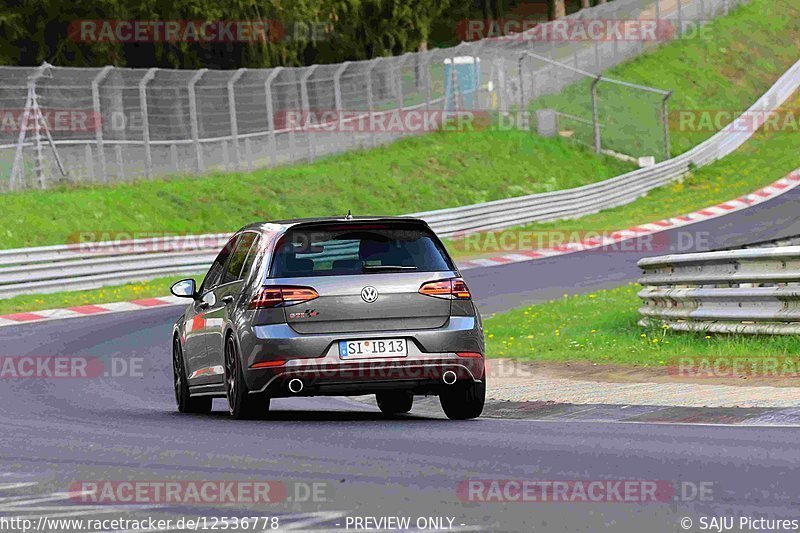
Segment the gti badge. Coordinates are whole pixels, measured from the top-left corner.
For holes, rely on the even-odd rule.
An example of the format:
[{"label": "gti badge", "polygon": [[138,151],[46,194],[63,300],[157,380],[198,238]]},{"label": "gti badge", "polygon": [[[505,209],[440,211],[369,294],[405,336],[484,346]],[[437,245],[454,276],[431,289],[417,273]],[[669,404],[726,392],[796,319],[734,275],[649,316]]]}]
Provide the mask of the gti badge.
[{"label": "gti badge", "polygon": [[289,316],[290,319],[301,319],[315,317],[320,314],[314,309],[310,309],[303,312],[294,313],[290,313]]},{"label": "gti badge", "polygon": [[378,297],[378,291],[374,287],[370,286],[365,286],[361,291],[361,296],[364,301],[368,303],[372,303],[376,301]]}]

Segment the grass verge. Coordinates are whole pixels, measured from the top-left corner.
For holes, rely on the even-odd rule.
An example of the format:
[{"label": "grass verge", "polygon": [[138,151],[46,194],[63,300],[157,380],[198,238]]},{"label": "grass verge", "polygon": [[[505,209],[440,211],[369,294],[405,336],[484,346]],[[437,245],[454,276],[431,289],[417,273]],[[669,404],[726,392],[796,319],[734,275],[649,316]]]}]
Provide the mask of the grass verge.
[{"label": "grass verge", "polygon": [[485,323],[487,354],[491,357],[508,357],[534,361],[587,361],[596,363],[635,366],[670,366],[678,364],[680,358],[735,358],[741,362],[762,360],[766,357],[796,359],[800,353],[800,338],[785,336],[706,335],[702,333],[675,332],[665,328],[643,328],[637,325],[640,301],[636,295],[641,286],[631,284],[619,288],[580,295],[565,295],[562,299],[534,305],[487,317]]},{"label": "grass verge", "polygon": [[111,303],[145,298],[166,296],[170,294],[169,289],[171,285],[180,279],[193,277],[198,283],[202,282],[204,274],[197,275],[184,275],[158,278],[150,280],[88,290],[43,294],[21,295],[14,297],[0,300],[0,315],[62,308],[93,304]]},{"label": "grass verge", "polygon": [[[564,139],[544,139],[518,131],[485,131],[440,133],[411,138],[384,147],[339,155],[309,164],[195,178],[182,177],[106,187],[71,187],[0,195],[0,206],[6,222],[0,232],[0,248],[64,243],[77,232],[193,233],[231,231],[253,220],[343,214],[349,209],[358,214],[397,214],[443,208],[578,186],[611,177],[630,170],[632,166],[609,157],[600,157]],[[795,59],[800,43],[800,20],[797,0],[754,0],[731,15],[711,22],[703,37],[674,41],[609,71],[609,76],[674,90],[671,109],[715,109],[740,110],[749,106]],[[681,152],[711,134],[710,132],[673,132],[673,153]],[[572,99],[568,91],[563,98]]]},{"label": "grass verge", "polygon": [[[672,91],[669,101],[671,152],[673,156],[684,152],[711,136],[715,132],[700,126],[699,114],[694,121],[676,119],[682,111],[707,112],[711,118],[718,111],[739,113],[745,110],[779,78],[798,58],[797,51],[800,46],[800,3],[796,0],[753,0],[738,7],[728,16],[715,19],[698,31],[691,31],[683,38],[652,50],[602,73],[607,77]],[[628,154],[661,156],[663,139],[659,117],[661,97],[602,82],[598,87],[600,121],[607,126],[602,132],[603,146]],[[532,109],[550,107],[591,120],[590,80],[572,85],[559,94],[545,97],[533,102]],[[591,142],[591,132],[578,124],[574,124],[575,135]]]},{"label": "grass verge", "polygon": [[[691,173],[681,181],[655,189],[647,195],[629,204],[571,220],[562,220],[543,223],[536,223],[495,232],[495,236],[480,239],[481,246],[477,249],[473,246],[468,247],[465,241],[448,241],[448,248],[455,257],[460,258],[489,256],[518,251],[518,243],[525,243],[523,236],[530,232],[546,235],[560,236],[568,233],[609,232],[691,212],[748,194],[785,176],[800,166],[797,154],[800,150],[800,131],[790,129],[783,131],[759,131],[746,143],[736,151],[725,158]],[[796,93],[785,108],[800,117],[800,93]]]},{"label": "grass verge", "polygon": [[265,169],[254,172],[139,182],[108,187],[65,187],[44,191],[29,191],[0,195],[0,209],[4,214],[4,224],[0,231],[0,249],[63,243],[80,232],[191,233],[232,231],[256,220],[274,220],[307,216],[344,215],[350,208],[354,214],[400,214],[469,204],[527,194],[557,190],[608,178],[632,169],[631,165],[607,156],[598,157],[584,149],[577,149],[563,139],[545,139],[518,131],[481,130],[452,133],[436,133],[402,140],[392,145],[338,155],[311,164]]}]

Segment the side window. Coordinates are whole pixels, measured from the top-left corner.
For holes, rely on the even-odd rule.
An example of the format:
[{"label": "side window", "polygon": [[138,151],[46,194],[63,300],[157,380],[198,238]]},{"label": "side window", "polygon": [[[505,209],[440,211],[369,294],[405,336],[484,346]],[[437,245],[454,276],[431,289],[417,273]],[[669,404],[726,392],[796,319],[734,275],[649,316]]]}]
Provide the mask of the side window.
[{"label": "side window", "polygon": [[240,274],[241,278],[246,280],[259,254],[259,243],[260,239],[257,235],[248,253]]},{"label": "side window", "polygon": [[226,267],[220,284],[226,284],[240,279],[240,275],[247,258],[250,249],[258,234],[251,232],[242,234]]},{"label": "side window", "polygon": [[200,289],[201,294],[219,285],[229,258],[237,243],[240,237],[241,236],[234,236],[225,246],[218,255],[205,277]]}]

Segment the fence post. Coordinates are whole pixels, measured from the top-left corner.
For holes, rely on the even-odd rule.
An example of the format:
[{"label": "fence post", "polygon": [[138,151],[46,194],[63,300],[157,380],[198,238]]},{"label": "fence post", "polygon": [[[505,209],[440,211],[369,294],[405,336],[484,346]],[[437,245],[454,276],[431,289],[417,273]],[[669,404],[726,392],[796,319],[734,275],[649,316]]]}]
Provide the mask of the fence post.
[{"label": "fence post", "polygon": [[103,124],[99,91],[99,85],[108,75],[113,67],[111,66],[105,66],[93,80],[91,84],[93,106],[95,134],[96,141],[99,158],[101,181],[107,181],[106,164],[106,160],[104,150]]},{"label": "fence post", "polygon": [[664,131],[664,138],[665,160],[670,159],[671,155],[670,137],[669,133],[668,118],[668,100],[673,92],[669,91],[664,97],[662,103],[662,116]]},{"label": "fence post", "polygon": [[599,117],[596,85],[602,80],[602,76],[597,76],[591,84],[592,110],[594,141],[594,146],[595,152],[599,154],[601,151],[601,141],[600,132]]},{"label": "fence post", "polygon": [[682,0],[677,0],[677,6],[678,28],[678,36],[680,37],[684,30],[683,23]]},{"label": "fence post", "polygon": [[496,108],[499,113],[505,113],[508,111],[508,107],[505,78],[506,72],[506,61],[504,57],[500,56],[498,59],[499,63],[497,70],[497,86],[495,90],[496,98]]},{"label": "fence post", "polygon": [[[343,131],[344,124],[342,104],[341,85],[341,75],[351,63],[347,60],[338,67],[334,74],[334,90],[335,104],[339,129],[338,134],[340,135]],[[355,139],[355,128],[353,131],[353,136]]]},{"label": "fence post", "polygon": [[231,137],[234,150],[235,167],[238,171],[241,166],[240,154],[238,138],[238,124],[235,100],[235,96],[234,85],[238,79],[248,70],[245,68],[239,68],[227,82],[227,88],[230,122]]},{"label": "fence post", "polygon": [[483,40],[479,40],[472,47],[473,49],[471,54],[473,58],[473,96],[472,100],[473,104],[473,110],[481,109],[479,101],[481,82],[480,84],[481,66],[479,54],[485,43]]},{"label": "fence post", "polygon": [[91,144],[85,144],[85,164],[88,175],[91,181],[95,180],[94,162],[91,148]]},{"label": "fence post", "polygon": [[188,86],[188,92],[190,116],[190,121],[192,138],[195,149],[197,169],[200,174],[205,170],[202,153],[202,149],[199,138],[199,126],[197,110],[196,92],[195,87],[207,70],[208,69],[199,69],[190,80]]},{"label": "fence post", "polygon": [[520,92],[520,107],[518,112],[520,129],[526,129],[526,122],[524,118],[524,111],[526,106],[524,86],[523,69],[523,63],[528,54],[524,52],[520,54],[518,61],[518,72]]},{"label": "fence post", "polygon": [[371,61],[371,63],[367,70],[367,103],[369,118],[368,122],[371,135],[372,146],[377,146],[377,138],[375,130],[373,126],[374,114],[373,80],[372,73],[374,69],[383,59],[382,57],[377,57]]},{"label": "fence post", "polygon": [[594,44],[595,65],[597,69],[598,73],[602,71],[599,45],[599,41],[595,38],[594,43]]},{"label": "fence post", "polygon": [[[309,121],[307,117],[310,113],[310,109],[307,85],[307,80],[313,73],[317,69],[318,65],[313,65],[306,68],[306,72],[302,76],[300,81],[301,85],[301,96],[302,110],[304,117],[303,119],[307,124]],[[305,131],[308,149],[309,160],[312,161],[315,159],[315,150],[309,134],[310,128]]]},{"label": "fence post", "polygon": [[114,148],[115,150],[115,155],[120,177],[122,182],[125,180],[124,163],[122,152],[122,148],[120,144],[115,144]]},{"label": "fence post", "polygon": [[277,147],[276,130],[274,118],[274,109],[272,97],[272,83],[282,70],[284,67],[277,67],[272,69],[265,82],[265,89],[266,107],[268,115],[268,127],[270,134],[270,144],[271,158],[274,165],[277,165]]},{"label": "fence post", "polygon": [[401,56],[397,60],[397,67],[395,75],[396,79],[396,83],[398,94],[398,109],[403,109],[405,105],[403,90],[402,69],[405,65],[408,59],[408,58],[412,56],[412,52],[407,52]]},{"label": "fence post", "polygon": [[177,148],[176,144],[172,143],[170,146],[170,154],[172,166],[176,174],[179,173],[179,164]]},{"label": "fence post", "polygon": [[138,86],[140,102],[140,109],[142,116],[142,130],[145,158],[145,169],[147,178],[153,178],[153,164],[150,143],[150,138],[148,112],[146,93],[147,84],[153,79],[158,69],[156,68],[150,68],[139,82]]}]

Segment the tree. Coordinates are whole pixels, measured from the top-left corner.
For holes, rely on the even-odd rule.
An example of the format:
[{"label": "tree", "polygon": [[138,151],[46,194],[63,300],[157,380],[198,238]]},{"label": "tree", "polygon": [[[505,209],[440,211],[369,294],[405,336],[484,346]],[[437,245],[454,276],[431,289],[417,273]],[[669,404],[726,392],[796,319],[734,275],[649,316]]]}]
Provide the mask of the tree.
[{"label": "tree", "polygon": [[551,20],[562,18],[566,15],[566,11],[565,0],[550,0],[550,6]]}]

